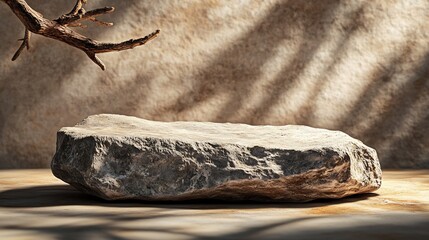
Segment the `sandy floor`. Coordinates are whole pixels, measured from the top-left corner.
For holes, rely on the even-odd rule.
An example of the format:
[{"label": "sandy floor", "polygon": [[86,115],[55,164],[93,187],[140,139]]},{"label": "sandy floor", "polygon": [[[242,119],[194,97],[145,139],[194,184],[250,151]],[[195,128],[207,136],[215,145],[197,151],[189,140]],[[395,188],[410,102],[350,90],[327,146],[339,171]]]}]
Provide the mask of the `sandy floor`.
[{"label": "sandy floor", "polygon": [[201,202],[170,203],[118,202],[107,202],[82,194],[53,177],[49,170],[2,170],[0,174],[0,239],[122,239],[287,239],[337,239],[429,239],[429,170],[413,171],[384,171],[383,187],[375,193],[356,196],[334,201],[320,201],[302,204],[278,204]]}]

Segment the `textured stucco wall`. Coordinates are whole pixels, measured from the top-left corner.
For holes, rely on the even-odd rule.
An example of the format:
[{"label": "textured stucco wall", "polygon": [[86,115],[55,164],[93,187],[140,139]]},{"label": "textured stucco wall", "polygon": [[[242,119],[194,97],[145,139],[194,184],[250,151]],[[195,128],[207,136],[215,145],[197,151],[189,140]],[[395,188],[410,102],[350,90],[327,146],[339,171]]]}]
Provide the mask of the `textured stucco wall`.
[{"label": "textured stucco wall", "polygon": [[[99,40],[118,41],[145,35],[158,28],[162,30],[160,37],[146,46],[123,52],[99,55],[108,67],[104,73],[81,52],[62,43],[36,36],[32,40],[33,50],[24,52],[16,62],[9,61],[19,44],[16,40],[22,37],[24,28],[6,5],[0,2],[0,163],[0,167],[48,167],[54,151],[56,132],[60,127],[72,125],[91,114],[104,113],[117,113],[164,121],[183,120],[226,122],[241,122],[253,124],[300,124],[340,130],[360,139],[377,150],[384,168],[399,167],[429,167],[429,0],[319,1],[243,0],[239,1],[217,0],[157,0],[107,0],[103,1],[90,1],[89,7],[115,6],[117,11],[104,19],[116,23],[111,29],[91,25],[80,32]],[[28,0],[29,4],[49,18],[54,18],[71,9],[74,1],[62,0]]]}]

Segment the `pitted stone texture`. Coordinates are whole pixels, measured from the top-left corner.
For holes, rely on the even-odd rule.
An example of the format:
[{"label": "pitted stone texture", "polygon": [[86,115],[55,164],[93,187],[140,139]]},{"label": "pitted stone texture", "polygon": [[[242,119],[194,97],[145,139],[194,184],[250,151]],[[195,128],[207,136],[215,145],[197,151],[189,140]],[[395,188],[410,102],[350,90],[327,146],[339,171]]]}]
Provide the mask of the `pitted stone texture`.
[{"label": "pitted stone texture", "polygon": [[279,126],[252,126],[243,124],[191,122],[157,122],[127,116],[103,114],[91,116],[75,126],[62,128],[58,133],[57,148],[51,167],[55,176],[85,192],[105,199],[182,200],[207,198],[231,200],[284,201],[308,201],[321,198],[339,198],[354,194],[370,192],[379,188],[381,184],[381,171],[376,151],[344,133],[340,132],[295,125]]}]

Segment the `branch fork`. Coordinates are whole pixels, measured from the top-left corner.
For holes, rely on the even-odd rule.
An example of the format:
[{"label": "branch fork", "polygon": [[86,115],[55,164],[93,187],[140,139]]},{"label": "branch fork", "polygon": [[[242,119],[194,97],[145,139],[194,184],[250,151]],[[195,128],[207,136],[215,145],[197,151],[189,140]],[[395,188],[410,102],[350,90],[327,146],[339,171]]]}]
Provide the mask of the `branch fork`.
[{"label": "branch fork", "polygon": [[37,34],[57,40],[68,44],[85,52],[89,58],[103,70],[106,68],[104,64],[95,54],[101,53],[131,49],[137,46],[143,45],[157,37],[160,31],[157,30],[144,37],[136,39],[132,39],[118,43],[102,43],[84,36],[71,29],[71,27],[85,27],[81,22],[86,20],[91,21],[103,26],[112,26],[112,23],[101,21],[96,18],[98,16],[111,13],[115,10],[113,7],[106,7],[87,11],[83,8],[88,0],[78,0],[71,11],[54,20],[50,20],[45,18],[39,13],[30,7],[25,0],[0,0],[7,4],[26,27],[25,31],[24,38],[20,39],[22,43],[14,55],[12,61],[17,59],[25,48],[30,49],[30,43],[31,33]]}]

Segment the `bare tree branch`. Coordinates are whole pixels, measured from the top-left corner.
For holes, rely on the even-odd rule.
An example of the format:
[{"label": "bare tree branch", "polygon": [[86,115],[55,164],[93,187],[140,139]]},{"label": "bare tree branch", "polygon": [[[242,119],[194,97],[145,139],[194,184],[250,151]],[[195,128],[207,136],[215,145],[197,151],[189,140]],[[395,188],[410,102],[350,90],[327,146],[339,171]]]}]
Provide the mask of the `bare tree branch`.
[{"label": "bare tree branch", "polygon": [[83,8],[84,4],[86,4],[87,0],[77,0],[77,1],[74,7],[71,11],[71,12],[66,15],[77,15]]},{"label": "bare tree branch", "polygon": [[30,43],[31,32],[26,29],[25,32],[24,38],[18,40],[21,41],[22,41],[22,43],[19,48],[16,52],[12,58],[12,61],[14,61],[18,58],[25,47],[26,47],[28,51],[30,48]]},{"label": "bare tree branch", "polygon": [[90,52],[86,52],[86,53],[90,59],[100,67],[103,71],[105,70],[105,66],[103,62],[94,54],[96,53]]},{"label": "bare tree branch", "polygon": [[26,46],[28,50],[31,32],[37,34],[60,41],[79,49],[86,53],[89,58],[103,70],[105,70],[105,66],[101,60],[95,54],[116,51],[120,51],[134,48],[145,44],[156,37],[161,31],[157,30],[144,37],[136,39],[132,39],[118,43],[102,43],[84,36],[71,29],[70,26],[84,26],[78,21],[88,20],[109,26],[113,24],[97,20],[94,16],[110,13],[114,11],[114,7],[106,7],[93,10],[86,12],[83,7],[87,0],[78,0],[70,13],[66,14],[55,20],[51,20],[44,18],[41,14],[30,7],[25,0],[0,0],[6,3],[26,27],[25,35],[19,48],[11,60],[16,60]]},{"label": "bare tree branch", "polygon": [[130,39],[130,40],[119,43],[99,43],[94,46],[95,47],[90,50],[96,53],[102,53],[114,51],[120,51],[134,48],[135,47],[143,45],[153,39],[156,38],[160,31],[158,30],[157,30],[152,33],[142,38],[134,39]]},{"label": "bare tree branch", "polygon": [[113,26],[113,23],[109,22],[102,21],[95,18],[96,17],[91,17],[87,19],[91,21],[92,21],[101,26],[105,26],[108,27]]},{"label": "bare tree branch", "polygon": [[64,15],[53,21],[55,21],[62,25],[67,25],[74,22],[93,18],[96,19],[94,17],[99,15],[106,14],[113,12],[115,9],[112,7],[106,7],[102,8],[93,10],[80,14],[79,13],[75,15]]}]

